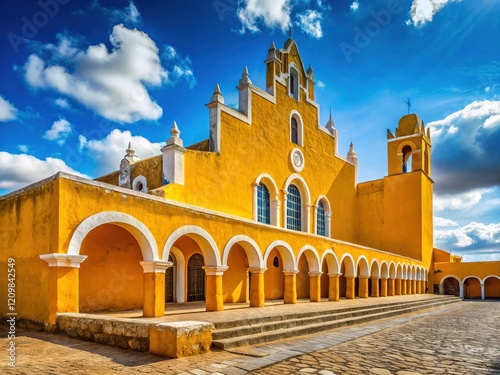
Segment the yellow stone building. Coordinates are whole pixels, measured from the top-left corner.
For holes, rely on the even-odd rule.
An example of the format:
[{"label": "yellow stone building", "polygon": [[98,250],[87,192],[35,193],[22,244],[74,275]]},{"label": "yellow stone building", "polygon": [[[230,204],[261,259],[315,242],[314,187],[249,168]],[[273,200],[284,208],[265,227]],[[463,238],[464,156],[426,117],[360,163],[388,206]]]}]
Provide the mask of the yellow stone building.
[{"label": "yellow stone building", "polygon": [[[324,127],[319,122],[319,106],[315,101],[313,70],[304,65],[294,40],[288,39],[281,50],[271,44],[266,59],[266,86],[263,90],[253,85],[246,68],[239,80],[239,104],[237,110],[226,105],[217,85],[208,104],[209,139],[185,148],[178,126],[173,124],[166,145],[158,156],[140,160],[130,145],[117,171],[93,181],[61,173],[0,198],[0,210],[2,223],[0,251],[2,270],[14,264],[16,291],[15,309],[18,317],[51,328],[55,323],[57,313],[142,308],[146,317],[163,316],[166,302],[181,303],[205,301],[207,311],[221,311],[226,303],[239,302],[262,308],[266,300],[280,300],[292,304],[302,297],[314,302],[408,294],[432,293],[434,284],[444,285],[447,274],[454,274],[462,288],[471,266],[453,261],[449,254],[433,248],[433,182],[431,178],[431,141],[429,131],[415,114],[404,116],[387,135],[388,174],[379,180],[357,183],[357,157],[352,145],[346,157],[338,154],[338,133],[331,118]],[[499,261],[486,270],[478,266],[469,284],[476,296],[487,276],[492,274],[487,296],[500,296]],[[9,295],[7,279],[0,280],[1,295]],[[2,305],[1,316],[7,316],[6,306]]]}]

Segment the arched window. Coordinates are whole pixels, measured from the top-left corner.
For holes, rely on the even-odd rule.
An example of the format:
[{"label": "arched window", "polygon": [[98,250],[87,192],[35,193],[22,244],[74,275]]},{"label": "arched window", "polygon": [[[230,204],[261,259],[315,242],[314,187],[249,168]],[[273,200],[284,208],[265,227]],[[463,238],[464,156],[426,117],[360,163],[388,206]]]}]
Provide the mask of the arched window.
[{"label": "arched window", "polygon": [[301,196],[299,191],[296,186],[291,184],[287,189],[288,193],[287,200],[287,228],[294,230],[301,231]]},{"label": "arched window", "polygon": [[296,144],[299,144],[298,137],[298,125],[297,121],[295,117],[292,117],[291,120],[291,141]]},{"label": "arched window", "polygon": [[299,99],[299,75],[297,70],[294,66],[290,68],[289,79],[289,88],[290,96],[291,96],[297,100]]},{"label": "arched window", "polygon": [[403,173],[411,172],[412,170],[412,157],[411,159],[412,153],[412,149],[410,146],[406,145],[407,146],[404,146],[402,151],[403,153],[402,161],[403,165],[402,170]]},{"label": "arched window", "polygon": [[317,234],[323,236],[327,235],[326,234],[325,213],[325,209],[324,205],[322,201],[320,201],[318,205],[317,212]]},{"label": "arched window", "polygon": [[258,195],[257,199],[258,209],[257,217],[259,222],[267,224],[270,224],[270,194],[268,189],[262,182],[258,186]]}]

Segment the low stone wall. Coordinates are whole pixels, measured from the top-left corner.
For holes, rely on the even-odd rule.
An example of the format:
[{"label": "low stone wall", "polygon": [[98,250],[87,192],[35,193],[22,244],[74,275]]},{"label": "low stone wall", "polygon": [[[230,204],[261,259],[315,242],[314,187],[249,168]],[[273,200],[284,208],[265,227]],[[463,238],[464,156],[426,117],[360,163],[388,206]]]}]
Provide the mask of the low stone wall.
[{"label": "low stone wall", "polygon": [[212,331],[214,327],[211,323],[193,321],[164,323],[151,322],[145,319],[133,319],[87,314],[61,313],[57,315],[56,331],[64,333],[70,337],[112,346],[144,352],[149,351],[157,355],[174,358],[192,356],[209,352],[212,341]]}]

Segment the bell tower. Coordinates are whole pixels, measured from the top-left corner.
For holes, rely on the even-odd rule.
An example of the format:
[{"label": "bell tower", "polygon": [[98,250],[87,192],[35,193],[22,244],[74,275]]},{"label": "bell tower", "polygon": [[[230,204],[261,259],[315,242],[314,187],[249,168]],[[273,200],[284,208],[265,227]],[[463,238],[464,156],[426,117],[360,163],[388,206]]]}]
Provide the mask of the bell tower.
[{"label": "bell tower", "polygon": [[388,146],[388,176],[415,171],[423,171],[426,175],[430,177],[430,154],[431,144],[429,127],[425,130],[424,124],[416,114],[409,114],[401,118],[395,131],[394,136],[389,129],[387,130]]}]

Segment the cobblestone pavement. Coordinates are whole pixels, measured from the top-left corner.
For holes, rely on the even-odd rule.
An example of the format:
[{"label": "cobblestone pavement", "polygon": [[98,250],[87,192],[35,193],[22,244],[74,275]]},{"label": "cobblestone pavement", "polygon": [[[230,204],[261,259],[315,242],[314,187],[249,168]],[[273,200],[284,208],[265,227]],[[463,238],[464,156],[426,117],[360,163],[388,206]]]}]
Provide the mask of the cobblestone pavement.
[{"label": "cobblestone pavement", "polygon": [[72,339],[62,335],[55,335],[18,329],[16,341],[16,369],[7,367],[8,340],[5,326],[0,327],[0,346],[4,354],[0,356],[0,374],[138,374],[142,373],[195,375],[220,374],[236,375],[248,373],[259,374],[310,374],[331,375],[376,374],[380,375],[453,374],[500,374],[500,302],[477,302],[459,303],[436,309],[428,310],[302,337],[243,349],[237,353],[218,351],[195,357],[176,359],[166,359],[149,354],[130,351]]}]

